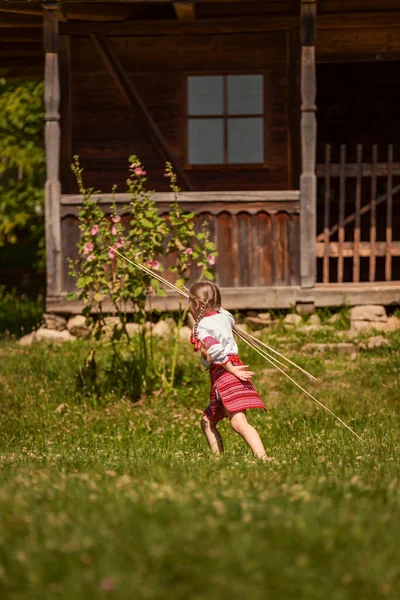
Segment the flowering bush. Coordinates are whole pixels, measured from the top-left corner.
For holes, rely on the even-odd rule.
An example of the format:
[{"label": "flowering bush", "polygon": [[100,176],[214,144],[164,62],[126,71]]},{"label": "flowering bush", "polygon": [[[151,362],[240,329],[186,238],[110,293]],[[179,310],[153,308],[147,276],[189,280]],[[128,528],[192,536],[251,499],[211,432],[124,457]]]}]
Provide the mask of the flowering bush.
[{"label": "flowering bush", "polygon": [[[71,273],[75,276],[78,292],[73,295],[83,301],[85,305],[83,312],[95,325],[95,333],[98,337],[106,325],[105,316],[108,311],[118,315],[120,320],[111,333],[110,341],[114,349],[114,362],[123,362],[119,343],[122,338],[130,345],[134,344],[130,338],[126,326],[128,313],[132,311],[142,327],[139,346],[135,350],[138,357],[143,385],[148,385],[158,374],[152,360],[152,341],[146,333],[146,323],[151,305],[151,299],[155,294],[167,295],[158,282],[124,260],[117,252],[121,253],[130,260],[144,264],[157,271],[164,271],[162,256],[166,264],[171,263],[167,258],[173,254],[174,262],[168,269],[178,275],[178,284],[183,285],[188,281],[192,269],[197,269],[200,278],[213,279],[212,267],[215,263],[215,245],[209,239],[209,232],[205,223],[200,232],[196,232],[194,224],[194,213],[186,214],[181,210],[178,200],[180,190],[170,164],[166,165],[166,176],[170,179],[171,189],[175,195],[175,202],[171,205],[168,220],[161,216],[150,192],[146,188],[146,172],[137,156],[131,156],[127,189],[130,199],[129,203],[118,212],[113,188],[113,200],[109,214],[105,214],[98,201],[97,192],[92,188],[86,189],[83,183],[82,170],[78,157],[74,157],[73,168],[83,200],[78,216],[81,239],[78,246],[79,260],[70,263]],[[169,373],[164,372],[163,380],[172,386],[175,374],[178,331]],[[186,315],[185,311],[179,311],[178,330]],[[93,320],[94,312],[97,318]]]}]

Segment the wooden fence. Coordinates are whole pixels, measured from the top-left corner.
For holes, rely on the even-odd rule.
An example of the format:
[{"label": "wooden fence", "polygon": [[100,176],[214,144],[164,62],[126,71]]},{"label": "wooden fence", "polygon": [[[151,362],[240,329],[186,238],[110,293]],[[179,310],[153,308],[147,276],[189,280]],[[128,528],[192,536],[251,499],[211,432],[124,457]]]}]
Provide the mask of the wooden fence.
[{"label": "wooden fence", "polygon": [[[210,230],[210,239],[216,243],[218,254],[215,270],[217,284],[224,288],[247,288],[269,286],[299,286],[299,191],[276,192],[189,192],[180,194],[180,205],[186,211],[195,213],[196,226],[200,227],[204,221],[208,221]],[[76,259],[79,234],[77,215],[83,197],[74,195],[62,195],[61,204],[62,283],[64,293],[74,289],[74,280],[68,274],[68,258]],[[153,195],[161,214],[167,215],[170,203],[174,200],[172,193],[158,193]],[[106,214],[110,209],[112,197],[101,194],[98,198]],[[123,213],[123,206],[129,202],[129,196],[118,193],[115,197],[119,210]],[[194,280],[197,273],[192,273]]]},{"label": "wooden fence", "polygon": [[[325,149],[325,164],[317,166],[318,185],[317,232],[316,250],[318,281],[324,284],[367,281],[371,282],[400,280],[400,219],[394,219],[395,207],[400,205],[400,162],[394,162],[394,149],[392,145],[387,148],[384,162],[378,162],[378,146],[373,144],[369,162],[363,162],[363,145],[357,145],[355,161],[349,163],[346,159],[347,149],[345,145],[340,145],[339,162],[332,162],[333,148],[328,144]],[[379,155],[383,153],[379,148]]]}]

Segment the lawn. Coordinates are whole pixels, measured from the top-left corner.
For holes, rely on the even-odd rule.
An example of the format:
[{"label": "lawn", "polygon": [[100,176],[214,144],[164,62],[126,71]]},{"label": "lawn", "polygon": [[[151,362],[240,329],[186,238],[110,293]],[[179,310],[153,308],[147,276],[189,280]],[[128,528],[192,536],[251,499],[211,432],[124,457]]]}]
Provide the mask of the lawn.
[{"label": "lawn", "polygon": [[[265,464],[255,461],[241,440],[223,423],[221,428],[226,444],[226,453],[219,461],[210,456],[198,424],[207,401],[208,383],[188,345],[181,344],[181,383],[172,394],[159,393],[134,405],[116,392],[100,398],[81,398],[75,388],[75,373],[92,347],[85,341],[54,347],[37,344],[25,349],[12,341],[0,342],[0,599],[111,599],[241,600],[398,599],[400,595],[399,531],[400,527],[399,443],[400,333],[391,334],[392,347],[361,352],[355,360],[335,352],[318,358],[304,356],[300,349],[304,341],[333,341],[333,333],[299,334],[277,331],[269,337],[271,344],[286,351],[319,378],[314,385],[297,378],[362,436],[362,443],[281,376],[270,371],[259,356],[244,352],[245,358],[257,372],[256,382],[269,409],[267,414],[254,411],[248,416],[258,428],[273,463]],[[167,341],[158,348],[159,357],[168,355]],[[98,360],[104,359],[108,348],[98,346]]]}]

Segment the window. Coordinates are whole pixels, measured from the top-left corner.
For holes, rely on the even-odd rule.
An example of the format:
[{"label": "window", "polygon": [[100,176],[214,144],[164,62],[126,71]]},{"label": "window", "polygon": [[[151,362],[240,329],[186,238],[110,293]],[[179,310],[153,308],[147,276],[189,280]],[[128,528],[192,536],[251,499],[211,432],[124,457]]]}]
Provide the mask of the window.
[{"label": "window", "polygon": [[225,75],[187,76],[187,140],[186,161],[189,166],[237,165],[253,165],[266,166],[265,89],[265,76],[261,74],[245,74],[241,75]]}]

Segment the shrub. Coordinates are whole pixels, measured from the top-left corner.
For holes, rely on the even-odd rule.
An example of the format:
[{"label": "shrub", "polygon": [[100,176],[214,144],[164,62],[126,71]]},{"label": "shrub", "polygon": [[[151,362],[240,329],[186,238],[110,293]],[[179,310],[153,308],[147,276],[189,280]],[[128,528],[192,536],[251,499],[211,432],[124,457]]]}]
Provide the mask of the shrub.
[{"label": "shrub", "polygon": [[15,335],[20,336],[30,332],[41,323],[44,310],[44,301],[42,297],[38,297],[37,299],[33,299],[23,294],[18,294],[16,290],[8,291],[4,286],[0,286],[0,335],[4,336],[11,335]]}]

